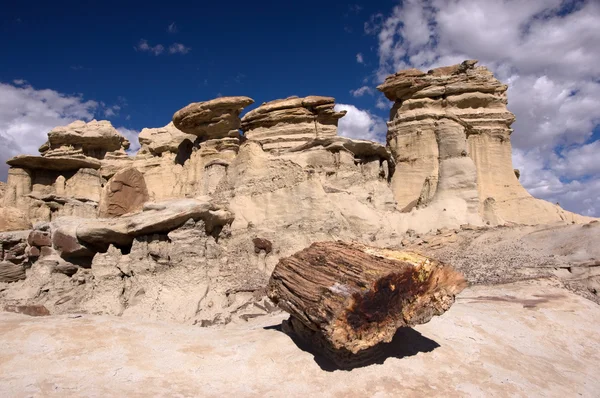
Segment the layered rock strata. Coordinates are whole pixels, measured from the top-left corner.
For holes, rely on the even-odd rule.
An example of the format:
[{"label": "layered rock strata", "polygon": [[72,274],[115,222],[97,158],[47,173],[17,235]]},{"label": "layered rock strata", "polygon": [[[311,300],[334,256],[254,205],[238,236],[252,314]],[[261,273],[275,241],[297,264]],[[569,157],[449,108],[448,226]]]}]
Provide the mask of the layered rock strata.
[{"label": "layered rock strata", "polygon": [[247,139],[259,141],[267,151],[289,149],[316,138],[336,137],[338,120],[345,115],[346,111],[338,112],[334,110],[335,101],[333,97],[309,96],[304,98],[294,97],[270,101],[247,113],[242,119],[242,129]]},{"label": "layered rock strata", "polygon": [[582,222],[588,219],[566,211],[551,203],[533,198],[520,184],[512,166],[510,137],[515,116],[507,109],[507,86],[496,79],[486,67],[476,67],[477,60],[466,60],[462,64],[434,69],[426,72],[415,69],[405,70],[388,77],[379,88],[393,104],[388,125],[387,141],[396,162],[396,173],[391,184],[399,207],[407,212],[418,204],[422,206],[429,202],[440,202],[440,208],[459,208],[465,222],[474,222],[479,217],[485,222],[496,224],[511,222],[529,224],[548,223],[557,221]]}]

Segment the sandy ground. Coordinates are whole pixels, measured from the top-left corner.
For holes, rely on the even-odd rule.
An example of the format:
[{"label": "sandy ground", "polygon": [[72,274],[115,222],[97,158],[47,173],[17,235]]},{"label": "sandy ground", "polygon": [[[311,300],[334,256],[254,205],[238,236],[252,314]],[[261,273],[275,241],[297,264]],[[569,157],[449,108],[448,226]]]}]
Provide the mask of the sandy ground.
[{"label": "sandy ground", "polygon": [[221,329],[142,321],[104,316],[68,315],[37,318],[7,313],[0,313],[0,397],[75,396],[101,397],[114,396],[142,397],[155,396],[213,396],[266,397],[325,396],[339,397],[428,396],[460,397],[468,396],[521,397],[597,397],[600,388],[600,306],[547,282],[530,281],[500,286],[479,286],[466,289],[448,313],[414,329],[401,330],[387,349],[389,356],[382,362],[351,370],[337,370],[330,364],[297,346],[290,337],[278,330],[283,314],[273,315]]}]

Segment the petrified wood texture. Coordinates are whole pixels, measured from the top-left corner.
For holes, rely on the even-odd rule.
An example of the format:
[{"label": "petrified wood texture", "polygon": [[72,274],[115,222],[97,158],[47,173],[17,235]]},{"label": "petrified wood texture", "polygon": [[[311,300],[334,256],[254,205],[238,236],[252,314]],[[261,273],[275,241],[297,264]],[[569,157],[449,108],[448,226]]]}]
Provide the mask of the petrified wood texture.
[{"label": "petrified wood texture", "polygon": [[[415,253],[389,250],[338,241],[334,242],[318,242],[292,256],[280,260],[271,277],[268,288],[268,295],[273,301],[299,321],[307,328],[316,332],[318,339],[327,342],[332,350],[346,350],[354,354],[383,342],[390,342],[398,328],[428,322],[433,316],[443,314],[453,304],[455,296],[467,285],[462,275],[449,266]],[[315,341],[316,345],[322,347],[322,342]]]}]

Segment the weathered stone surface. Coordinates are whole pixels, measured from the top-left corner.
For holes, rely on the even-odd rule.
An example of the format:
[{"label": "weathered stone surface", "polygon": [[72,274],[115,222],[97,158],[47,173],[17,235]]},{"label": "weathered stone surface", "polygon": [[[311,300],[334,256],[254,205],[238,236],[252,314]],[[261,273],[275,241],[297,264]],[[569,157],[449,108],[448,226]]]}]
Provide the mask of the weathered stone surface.
[{"label": "weathered stone surface", "polygon": [[265,251],[266,255],[272,252],[272,242],[266,239],[260,238],[257,237],[252,240],[254,245],[255,253],[259,253],[261,251]]},{"label": "weathered stone surface", "polygon": [[26,275],[24,267],[13,263],[8,261],[0,261],[0,282],[15,282],[26,278]]},{"label": "weathered stone surface", "polygon": [[96,159],[87,156],[75,157],[62,156],[50,157],[27,155],[19,155],[8,160],[7,164],[11,166],[25,169],[42,170],[46,170],[69,171],[78,170],[82,168],[98,169],[101,167],[101,163]]},{"label": "weathered stone surface", "polygon": [[455,296],[467,286],[463,276],[451,267],[415,253],[389,250],[338,241],[334,242],[318,242],[290,257],[281,259],[272,274],[268,287],[268,296],[307,328],[318,333],[323,341],[311,343],[330,345],[333,350],[342,350],[355,354],[383,342],[390,342],[399,327],[427,323],[433,316],[443,314],[454,302]]},{"label": "weathered stone surface", "polygon": [[4,307],[4,311],[31,316],[37,317],[38,316],[48,316],[51,314],[46,307],[42,305],[8,305]]},{"label": "weathered stone surface", "polygon": [[346,112],[335,112],[334,107],[335,98],[316,96],[310,96],[305,98],[291,97],[268,102],[249,112],[242,118],[242,128],[246,138],[261,142],[265,150],[278,150],[296,147],[315,138],[333,137],[337,135],[337,127],[338,121]]},{"label": "weathered stone surface", "polygon": [[0,207],[0,232],[9,231],[13,231],[29,229],[31,228],[31,223],[28,219],[27,215],[22,211],[16,208],[10,207]]},{"label": "weathered stone surface", "polygon": [[208,139],[229,137],[234,137],[238,135],[237,131],[240,127],[240,120],[239,116],[244,107],[246,107],[254,102],[250,97],[237,96],[239,97],[223,97],[203,102],[193,103],[176,112],[173,117],[173,123],[175,127],[185,133],[194,135]]},{"label": "weathered stone surface", "polygon": [[25,261],[27,245],[27,241],[30,231],[28,230],[21,231],[1,232],[0,235],[0,261],[10,261],[18,263]]},{"label": "weathered stone surface", "polygon": [[30,246],[35,246],[39,247],[48,246],[52,246],[52,240],[49,232],[34,230],[29,234],[27,241]]},{"label": "weathered stone surface", "polygon": [[[446,211],[447,224],[468,223],[472,224],[513,222],[528,224],[549,223],[558,221],[586,222],[587,218],[565,211],[555,205],[533,198],[519,183],[512,166],[510,136],[514,115],[507,110],[506,85],[497,80],[486,67],[475,67],[477,60],[467,60],[460,64],[434,69],[426,73],[413,69],[399,72],[389,77],[377,88],[395,103],[391,111],[387,139],[396,163],[392,186],[399,208],[409,212],[418,202],[422,191],[427,187],[431,217]],[[430,181],[437,181],[437,186],[431,186]]]},{"label": "weathered stone surface", "polygon": [[104,189],[99,205],[99,217],[104,218],[112,218],[140,210],[145,202],[149,200],[148,192],[143,174],[135,168],[128,168],[119,171],[109,180]]},{"label": "weathered stone surface", "polygon": [[85,155],[99,158],[103,158],[106,152],[115,151],[122,148],[127,149],[130,144],[112,125],[109,121],[104,120],[100,121],[93,120],[87,123],[83,121],[76,121],[66,126],[56,127],[48,133],[48,142],[41,148],[41,153],[46,147],[48,152],[44,152],[44,156],[52,156],[52,152],[56,150],[70,151],[75,150],[81,150]]},{"label": "weathered stone surface", "polygon": [[62,223],[54,226],[55,228],[52,234],[52,245],[61,257],[66,258],[88,257],[92,257],[95,253],[87,247],[79,242],[76,236],[76,230],[77,224]]},{"label": "weathered stone surface", "polygon": [[233,221],[233,215],[227,211],[213,204],[209,201],[193,199],[180,199],[162,202],[144,204],[143,212],[113,219],[92,220],[81,223],[77,229],[77,238],[81,241],[97,247],[107,247],[111,244],[123,246],[129,245],[136,236],[168,232],[179,227],[189,220],[203,220],[206,225],[208,234],[216,228],[229,224]]},{"label": "weathered stone surface", "polygon": [[189,134],[184,133],[174,126],[173,121],[166,126],[161,128],[143,128],[139,135],[139,141],[141,145],[140,151],[146,151],[155,156],[161,155],[162,153],[167,152],[178,153],[181,149],[180,147],[186,139],[192,143],[196,140],[197,135]]}]

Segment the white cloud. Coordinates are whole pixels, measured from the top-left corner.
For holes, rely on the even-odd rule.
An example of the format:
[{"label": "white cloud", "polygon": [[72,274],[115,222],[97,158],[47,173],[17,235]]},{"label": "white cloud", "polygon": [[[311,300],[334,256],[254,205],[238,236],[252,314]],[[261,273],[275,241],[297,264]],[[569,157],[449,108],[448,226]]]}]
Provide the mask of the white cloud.
[{"label": "white cloud", "polygon": [[522,169],[522,184],[535,196],[559,203],[569,210],[600,216],[600,165],[594,154],[600,147],[600,143],[592,138],[593,131],[600,123],[600,30],[597,25],[600,18],[600,2],[593,0],[576,2],[571,0],[506,0],[490,1],[468,0],[405,0],[386,16],[379,14],[373,16],[365,25],[365,32],[377,35],[379,64],[376,74],[378,81],[399,70],[414,67],[426,70],[438,66],[454,64],[467,59],[480,59],[480,65],[489,66],[499,79],[509,84],[508,107],[517,116],[512,137],[515,167]]},{"label": "white cloud", "polygon": [[114,106],[105,107],[104,111],[103,112],[105,117],[112,117],[118,115],[121,108],[119,105],[112,105]]},{"label": "white cloud", "polygon": [[391,109],[391,105],[389,101],[388,101],[382,97],[379,97],[377,100],[375,107],[382,110],[389,110]]},{"label": "white cloud", "polygon": [[[64,94],[50,89],[36,89],[24,82],[19,85],[7,83],[0,83],[0,180],[6,181],[8,167],[5,162],[11,157],[21,154],[39,155],[38,149],[47,139],[47,133],[56,126],[64,126],[76,120],[83,120],[88,121],[94,118],[96,114],[104,112],[108,109],[113,109],[119,105],[108,108],[104,108],[99,102],[85,99],[81,96]],[[116,128],[132,142],[131,148],[135,151],[140,148],[136,131],[122,128]]]},{"label": "white cloud", "polygon": [[190,47],[186,47],[186,46],[180,43],[173,43],[169,48],[169,53],[174,54],[178,54],[176,53],[183,54],[187,54],[191,49]]},{"label": "white cloud", "polygon": [[139,139],[138,137],[140,132],[136,130],[123,127],[117,127],[117,131],[130,141],[130,147],[127,152],[131,155],[135,154],[140,148]]},{"label": "white cloud", "polygon": [[360,97],[366,94],[372,95],[374,94],[374,90],[372,87],[368,86],[363,86],[355,90],[351,90],[350,93],[355,97]]},{"label": "white cloud", "polygon": [[137,51],[148,52],[152,53],[153,55],[157,56],[163,53],[165,49],[163,45],[159,44],[152,46],[149,44],[147,40],[143,39],[141,39],[137,46],[135,48]]},{"label": "white cloud", "polygon": [[176,26],[175,22],[173,22],[167,26],[167,32],[172,33],[177,33],[178,31],[177,24]]},{"label": "white cloud", "polygon": [[364,64],[364,59],[362,53],[358,53],[357,55],[356,53],[356,61],[360,64]]},{"label": "white cloud", "polygon": [[343,111],[347,111],[346,115],[339,120],[338,129],[338,135],[350,138],[369,140],[381,142],[385,142],[385,137],[387,129],[386,123],[382,118],[367,111],[359,109],[353,105],[341,104],[335,104],[335,112]]}]

